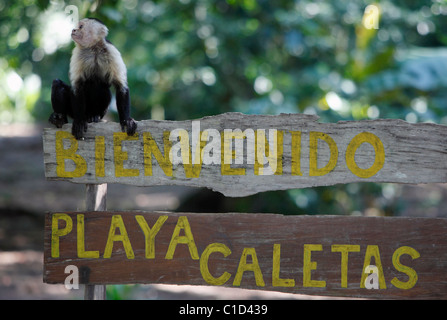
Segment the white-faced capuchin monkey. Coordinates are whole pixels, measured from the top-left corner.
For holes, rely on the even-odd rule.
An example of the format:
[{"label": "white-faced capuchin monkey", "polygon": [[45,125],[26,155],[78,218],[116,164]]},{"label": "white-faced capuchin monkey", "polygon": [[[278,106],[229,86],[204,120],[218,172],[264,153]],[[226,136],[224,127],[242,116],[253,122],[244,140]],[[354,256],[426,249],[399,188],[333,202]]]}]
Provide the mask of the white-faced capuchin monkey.
[{"label": "white-faced capuchin monkey", "polygon": [[91,18],[87,18],[79,21],[77,28],[72,30],[71,36],[76,45],[72,53],[69,74],[71,86],[58,79],[53,81],[51,97],[53,112],[48,120],[59,128],[64,124],[68,122],[67,115],[73,118],[72,133],[76,139],[82,139],[84,134],[87,130],[87,123],[100,121],[104,116],[111,101],[112,96],[110,88],[113,84],[116,90],[116,103],[122,132],[126,130],[128,135],[133,135],[137,128],[137,124],[130,116],[130,97],[127,82],[127,70],[120,53],[106,38],[108,31],[107,27],[99,20]]}]

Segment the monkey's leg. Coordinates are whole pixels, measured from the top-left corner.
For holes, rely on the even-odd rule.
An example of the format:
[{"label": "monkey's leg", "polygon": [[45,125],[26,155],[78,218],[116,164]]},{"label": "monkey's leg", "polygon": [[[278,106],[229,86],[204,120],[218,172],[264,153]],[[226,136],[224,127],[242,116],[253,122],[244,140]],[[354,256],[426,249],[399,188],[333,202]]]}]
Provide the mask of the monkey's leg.
[{"label": "monkey's leg", "polygon": [[68,122],[67,118],[67,114],[71,114],[71,87],[60,80],[57,79],[52,82],[52,90],[51,99],[53,110],[54,112],[50,115],[49,122],[53,124],[58,128],[61,128],[64,124]]},{"label": "monkey's leg", "polygon": [[78,82],[76,89],[76,95],[73,95],[73,109],[72,107],[73,114],[72,135],[78,140],[83,139],[84,134],[87,130],[88,117],[86,114],[86,98],[85,94],[86,88],[86,82]]}]

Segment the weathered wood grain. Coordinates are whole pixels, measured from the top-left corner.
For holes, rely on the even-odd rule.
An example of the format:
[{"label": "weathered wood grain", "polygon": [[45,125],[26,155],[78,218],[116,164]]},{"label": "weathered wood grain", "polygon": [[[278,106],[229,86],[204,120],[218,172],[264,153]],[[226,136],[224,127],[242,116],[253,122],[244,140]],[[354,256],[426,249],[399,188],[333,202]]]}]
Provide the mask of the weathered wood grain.
[{"label": "weathered wood grain", "polygon": [[[268,214],[209,214],[126,212],[73,212],[64,214],[72,221],[72,231],[58,238],[58,257],[51,257],[55,244],[52,234],[66,227],[62,218],[53,224],[54,214],[47,214],[45,229],[44,282],[49,283],[64,283],[64,268],[68,265],[75,265],[80,269],[81,283],[96,284],[153,283],[175,284],[216,285],[318,295],[393,299],[397,298],[422,299],[447,298],[447,219],[429,218],[318,216],[288,216]],[[378,266],[380,289],[368,289],[362,286],[362,276],[367,265]],[[152,240],[148,243],[137,216],[144,220],[154,233]],[[112,216],[119,216],[122,221],[121,227],[111,227]],[[93,255],[89,258],[79,258],[79,247]],[[83,228],[78,226],[77,218],[81,214],[84,218]],[[113,237],[112,248],[106,256],[107,244]],[[126,236],[128,240],[127,250],[124,245]],[[160,224],[158,230],[155,226],[157,220]]]},{"label": "weathered wood grain", "polygon": [[[106,211],[107,184],[102,184],[98,185],[88,184],[86,187],[86,211]],[[86,284],[84,288],[84,300],[106,300],[106,285],[92,285]]]},{"label": "weathered wood grain", "polygon": [[[70,136],[71,125],[65,125],[57,143],[57,129],[49,128],[43,131],[46,179],[89,184],[118,183],[142,186],[167,185],[183,185],[195,187],[207,187],[233,197],[245,196],[263,191],[299,188],[355,182],[429,183],[447,182],[447,126],[432,124],[411,124],[401,120],[350,121],[334,123],[319,123],[316,116],[297,114],[284,114],[273,116],[228,113],[191,121],[159,121],[151,120],[139,121],[137,135],[128,139],[117,123],[106,123],[90,124],[84,141],[77,142]],[[189,140],[181,154],[171,151],[181,162],[173,165],[163,139],[166,133],[167,149],[178,150],[180,145],[174,133],[176,129],[184,129]],[[233,149],[225,150],[224,135],[225,130],[254,131],[254,140],[237,138],[231,140]],[[239,159],[242,163],[236,164],[234,158],[230,165],[224,165],[224,159],[231,157],[231,150],[235,150],[236,141],[243,141],[243,156]],[[262,139],[256,136],[265,129],[266,145],[268,150],[277,147],[276,158],[259,157],[263,154]],[[196,164],[185,164],[189,159],[192,163],[195,146],[202,146],[200,161]],[[206,140],[217,131],[222,141]],[[277,130],[276,140],[270,139],[269,132],[272,128]],[[193,125],[201,131],[202,135],[194,133]],[[159,148],[159,160],[152,152]],[[175,139],[169,142],[169,134],[174,134]],[[160,165],[162,155],[167,163]],[[202,144],[198,143],[198,137],[202,137]],[[214,163],[210,160],[212,156],[216,156]],[[203,160],[206,153],[208,162]]]}]

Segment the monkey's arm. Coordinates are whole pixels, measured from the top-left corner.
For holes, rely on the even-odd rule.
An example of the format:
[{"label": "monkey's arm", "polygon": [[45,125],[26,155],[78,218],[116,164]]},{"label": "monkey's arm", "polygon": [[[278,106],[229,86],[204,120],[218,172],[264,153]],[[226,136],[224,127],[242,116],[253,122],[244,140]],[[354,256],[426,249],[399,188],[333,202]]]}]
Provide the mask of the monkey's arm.
[{"label": "monkey's arm", "polygon": [[116,100],[117,108],[119,116],[121,128],[124,133],[125,129],[128,135],[133,135],[137,129],[137,125],[133,118],[130,117],[130,98],[129,89],[119,85],[115,85],[116,93]]},{"label": "monkey's arm", "polygon": [[63,82],[62,80],[56,79],[52,82],[51,100],[52,106],[54,111],[49,118],[49,122],[53,124],[58,128],[61,128],[64,124],[68,122],[67,115],[72,115],[71,109],[72,99],[72,94],[71,87]]}]

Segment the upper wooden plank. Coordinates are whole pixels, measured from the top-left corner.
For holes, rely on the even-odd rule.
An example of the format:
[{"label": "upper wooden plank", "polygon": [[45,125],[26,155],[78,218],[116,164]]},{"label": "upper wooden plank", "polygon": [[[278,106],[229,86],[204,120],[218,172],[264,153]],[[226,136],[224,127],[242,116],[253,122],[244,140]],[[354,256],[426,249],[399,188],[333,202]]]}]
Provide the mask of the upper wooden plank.
[{"label": "upper wooden plank", "polygon": [[423,183],[447,183],[447,126],[433,124],[411,124],[401,120],[346,121],[335,123],[318,123],[318,117],[300,114],[282,114],[274,116],[227,113],[215,116],[185,121],[163,121],[149,120],[139,121],[136,136],[129,137],[121,131],[118,123],[89,124],[85,140],[77,141],[70,135],[71,125],[67,124],[61,129],[48,128],[43,131],[46,179],[61,180],[85,184],[118,183],[142,186],[167,185],[183,185],[197,187],[207,187],[220,192],[227,196],[245,196],[259,192],[358,182]]}]

